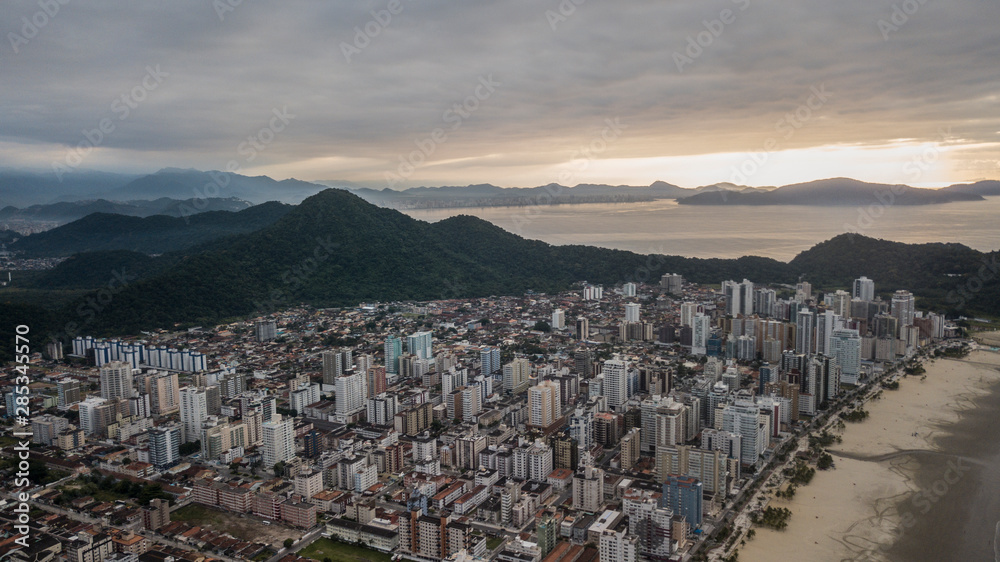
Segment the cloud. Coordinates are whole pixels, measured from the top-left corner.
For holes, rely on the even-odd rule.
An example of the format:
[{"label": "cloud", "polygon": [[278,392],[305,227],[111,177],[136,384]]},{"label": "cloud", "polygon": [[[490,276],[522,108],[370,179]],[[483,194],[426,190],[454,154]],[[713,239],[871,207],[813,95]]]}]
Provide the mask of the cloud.
[{"label": "cloud", "polygon": [[[949,127],[975,151],[953,168],[972,178],[995,173],[1000,129],[995,62],[1000,59],[999,5],[988,0],[927,0],[886,38],[877,22],[892,20],[893,0],[860,3],[762,0],[581,2],[553,28],[545,12],[560,13],[559,0],[459,3],[407,0],[320,4],[295,0],[268,4],[243,2],[219,17],[211,2],[69,2],[15,54],[8,37],[40,10],[38,2],[11,1],[0,4],[0,28],[9,40],[0,46],[1,146],[23,148],[0,152],[2,165],[43,165],[60,158],[103,118],[114,119],[117,127],[81,165],[146,170],[168,165],[219,168],[240,157],[237,146],[267,124],[273,109],[287,106],[298,118],[252,162],[240,162],[249,170],[302,177],[378,181],[435,128],[451,126],[445,112],[471,95],[484,75],[501,84],[409,179],[417,184],[433,179],[445,182],[546,183],[581,143],[589,142],[606,118],[618,117],[630,127],[601,157],[621,162],[620,180],[644,179],[627,171],[629,158],[647,165],[659,158],[703,164],[705,155],[749,152],[774,133],[775,123],[806,100],[810,87],[825,84],[834,97],[782,150],[859,145],[884,148],[904,137],[917,144],[934,140],[940,127]],[[140,84],[149,65],[158,65],[170,75],[121,121],[112,104]],[[680,72],[674,58],[700,39],[707,44]],[[724,181],[729,173],[708,167],[693,176]],[[718,26],[729,9],[732,21]]]}]

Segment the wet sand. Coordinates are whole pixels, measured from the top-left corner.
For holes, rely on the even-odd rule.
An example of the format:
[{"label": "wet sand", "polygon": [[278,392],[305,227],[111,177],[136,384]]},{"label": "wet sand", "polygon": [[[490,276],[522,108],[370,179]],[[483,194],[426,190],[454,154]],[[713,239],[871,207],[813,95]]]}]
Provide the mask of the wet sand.
[{"label": "wet sand", "polygon": [[846,561],[994,560],[994,542],[1000,511],[1000,354],[978,350],[962,360],[937,359],[925,362],[926,378],[911,376],[900,380],[900,390],[883,390],[881,398],[865,404],[870,418],[859,424],[846,423],[842,441],[828,447],[835,460],[834,470],[818,471],[810,485],[800,486],[793,500],[772,499],[770,505],[789,508],[793,514],[785,531],[757,528],[756,537],[740,549],[740,561],[766,561],[793,559],[839,562]]}]

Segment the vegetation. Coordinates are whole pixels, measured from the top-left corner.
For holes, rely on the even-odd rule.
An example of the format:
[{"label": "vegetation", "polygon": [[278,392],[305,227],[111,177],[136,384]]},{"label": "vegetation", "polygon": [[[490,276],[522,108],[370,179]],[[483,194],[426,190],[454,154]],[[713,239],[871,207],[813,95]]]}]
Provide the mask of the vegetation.
[{"label": "vegetation", "polygon": [[833,458],[829,453],[823,453],[820,457],[817,462],[817,468],[821,470],[826,470],[833,467],[834,463]]},{"label": "vegetation", "polygon": [[391,562],[390,555],[358,545],[340,542],[325,538],[320,538],[298,552],[298,556],[319,560],[329,559],[333,562]]},{"label": "vegetation", "polygon": [[172,497],[163,490],[161,484],[143,484],[124,479],[116,479],[110,476],[102,476],[96,473],[81,476],[70,485],[61,488],[61,495],[55,500],[57,504],[66,505],[78,498],[90,496],[99,501],[105,501],[128,500],[142,506],[148,505],[152,499],[163,499],[168,500]]},{"label": "vegetation", "polygon": [[869,412],[862,408],[858,408],[845,413],[846,412],[840,412],[840,417],[847,421],[852,422],[861,422],[869,417]]},{"label": "vegetation", "polygon": [[778,508],[769,506],[762,512],[755,513],[750,517],[753,523],[768,527],[777,530],[783,530],[787,527],[787,523],[793,513],[788,508]]},{"label": "vegetation", "polygon": [[200,440],[196,440],[196,441],[184,443],[179,446],[179,451],[180,455],[184,456],[193,454],[201,450],[201,445]]},{"label": "vegetation", "polygon": [[805,485],[810,483],[815,474],[815,469],[814,469],[804,462],[798,461],[795,466],[785,469],[785,475],[788,476],[793,484],[800,484]]},{"label": "vegetation", "polygon": [[889,390],[898,390],[900,386],[899,380],[892,380],[894,381],[883,382],[882,385],[883,388]]},{"label": "vegetation", "polygon": [[[29,460],[28,480],[37,485],[45,485],[62,479],[70,474],[63,471],[49,469],[43,462],[36,460]],[[16,469],[17,465],[17,460],[13,458],[0,459],[0,470]]]},{"label": "vegetation", "polygon": [[[214,212],[194,216],[182,233],[154,229],[155,221],[128,228],[116,222],[130,217],[105,216],[101,225],[88,226],[100,241],[124,231],[141,240],[166,240],[184,249],[148,259],[133,254],[111,253],[96,256],[104,264],[91,270],[86,277],[74,275],[92,256],[81,256],[35,286],[0,289],[0,302],[15,314],[4,314],[0,331],[20,318],[31,318],[36,350],[53,336],[66,342],[74,334],[85,333],[97,336],[131,334],[154,328],[182,328],[271,311],[302,303],[325,307],[347,306],[370,300],[424,300],[566,290],[582,279],[608,285],[630,280],[652,280],[671,270],[696,283],[716,283],[721,279],[746,277],[762,283],[793,283],[803,274],[817,287],[843,287],[864,273],[886,290],[908,288],[921,298],[917,306],[956,311],[960,300],[948,294],[977,272],[986,254],[956,244],[898,244],[856,235],[842,235],[804,251],[788,264],[767,258],[712,259],[654,256],[583,246],[555,246],[519,237],[474,216],[457,216],[431,224],[411,218],[394,210],[375,207],[348,191],[330,189],[308,198],[296,208],[275,207],[255,224],[243,217],[258,206],[220,220]],[[57,303],[53,287],[106,285],[117,266],[143,275],[109,295],[93,293]],[[963,313],[1000,312],[1000,280],[986,282],[974,301],[963,303]],[[237,216],[243,233],[212,240],[203,229]],[[87,248],[75,247],[64,251],[97,250],[165,251],[167,247],[89,242]],[[545,352],[541,346],[531,342],[526,352]],[[10,349],[0,348],[0,362],[10,358]]]},{"label": "vegetation", "polygon": [[181,218],[162,215],[155,215],[144,218],[108,213],[98,212],[54,229],[24,237],[11,245],[11,249],[30,257],[61,257],[84,252],[123,250],[145,254],[159,254],[186,249],[229,235],[253,232],[274,223],[291,210],[292,206],[270,201],[238,212],[224,211],[212,211]]}]

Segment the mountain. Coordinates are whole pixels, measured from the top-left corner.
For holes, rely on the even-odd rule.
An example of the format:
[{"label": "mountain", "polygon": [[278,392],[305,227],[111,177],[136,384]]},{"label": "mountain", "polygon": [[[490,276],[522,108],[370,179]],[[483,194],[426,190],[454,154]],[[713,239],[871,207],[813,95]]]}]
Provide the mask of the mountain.
[{"label": "mountain", "polygon": [[210,211],[182,218],[163,215],[156,215],[145,218],[100,212],[92,214],[63,226],[21,238],[8,246],[11,250],[23,252],[26,257],[60,257],[83,252],[123,250],[148,254],[156,254],[184,249],[226,236],[251,232],[272,224],[291,210],[293,206],[272,202],[250,207],[238,212],[224,211]]},{"label": "mountain", "polygon": [[122,186],[135,179],[138,175],[121,174],[84,170],[79,170],[64,174],[57,174],[51,171],[35,171],[4,168],[0,170],[0,208],[12,206],[17,207],[68,201],[95,199],[100,198],[100,194]]},{"label": "mountain", "polygon": [[760,257],[739,260],[700,260],[672,257],[649,258],[635,253],[580,246],[555,246],[518,237],[478,218],[460,216],[429,224],[390,209],[379,208],[346,191],[329,189],[308,199],[274,223],[255,232],[217,240],[210,250],[187,253],[181,258],[171,255],[172,265],[157,275],[131,283],[117,294],[86,329],[90,331],[133,333],[143,329],[191,322],[206,323],[307,302],[319,306],[350,306],[366,300],[423,300],[523,293],[527,290],[559,291],[582,279],[609,285],[647,272],[651,262],[656,270],[678,270],[697,282],[715,280],[720,276],[745,276],[793,281],[785,264]]},{"label": "mountain", "polygon": [[985,180],[969,184],[959,184],[950,186],[944,189],[960,193],[969,193],[984,196],[1000,196],[1000,181],[989,180]]},{"label": "mountain", "polygon": [[165,215],[177,217],[186,216],[207,211],[238,211],[250,207],[252,203],[236,198],[212,198],[201,200],[192,199],[184,200],[162,198],[154,200],[109,201],[104,199],[38,204],[22,208],[10,206],[0,209],[0,221],[39,221],[63,223],[73,221],[94,213],[109,213],[132,216],[143,217],[154,215]]},{"label": "mountain", "polygon": [[[456,216],[433,224],[419,221],[397,211],[374,206],[348,191],[329,189],[307,199],[269,225],[252,232],[224,237],[154,258],[129,252],[89,252],[75,255],[52,271],[0,292],[5,310],[36,311],[38,340],[63,336],[69,322],[77,333],[126,335],[149,329],[213,323],[307,303],[316,306],[353,306],[365,301],[429,300],[565,290],[581,280],[612,285],[632,280],[654,281],[665,272],[676,272],[699,284],[746,278],[765,284],[790,284],[803,277],[820,290],[848,288],[854,278],[866,274],[884,297],[903,287],[917,294],[919,307],[964,314],[1000,314],[1000,251],[987,254],[956,244],[905,244],[843,234],[799,254],[789,263],[754,256],[737,259],[701,259],[652,255],[582,246],[557,246],[521,238],[473,216]],[[47,291],[100,287],[123,276],[125,280],[110,291],[90,293],[68,304],[53,305]]]},{"label": "mountain", "polygon": [[908,186],[868,183],[846,178],[834,178],[784,186],[765,192],[760,191],[744,192],[721,191],[694,195],[677,200],[680,204],[699,205],[800,205],[823,206],[866,206],[878,203],[885,205],[922,205],[946,203],[956,201],[976,201],[984,199],[979,194],[952,189],[921,189]]},{"label": "mountain", "polygon": [[155,173],[138,178],[110,192],[109,196],[117,198],[181,198],[234,197],[256,203],[262,203],[268,201],[278,201],[286,203],[298,203],[307,197],[325,189],[325,186],[294,179],[279,181],[266,176],[251,177],[233,173],[213,171],[204,172],[191,169],[165,168]]}]

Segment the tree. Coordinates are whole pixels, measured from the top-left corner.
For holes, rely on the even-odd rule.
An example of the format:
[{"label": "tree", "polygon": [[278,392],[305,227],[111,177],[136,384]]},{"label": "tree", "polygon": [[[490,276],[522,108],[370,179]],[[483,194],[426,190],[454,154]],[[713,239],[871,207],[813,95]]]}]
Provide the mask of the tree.
[{"label": "tree", "polygon": [[285,549],[291,548],[295,541],[291,538],[286,538],[283,543]]},{"label": "tree", "polygon": [[542,320],[535,323],[533,330],[537,331],[546,332],[551,332],[551,326],[545,321]]},{"label": "tree", "polygon": [[201,443],[199,439],[195,441],[181,444],[179,447],[179,453],[183,456],[190,455],[200,451]]},{"label": "tree", "polygon": [[284,463],[280,461],[274,465],[273,469],[276,476],[279,476],[283,474],[284,467]]}]

